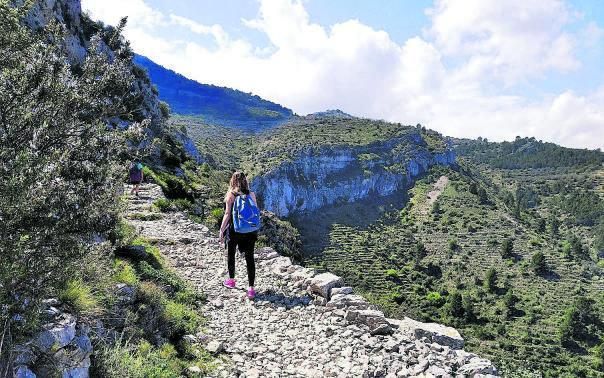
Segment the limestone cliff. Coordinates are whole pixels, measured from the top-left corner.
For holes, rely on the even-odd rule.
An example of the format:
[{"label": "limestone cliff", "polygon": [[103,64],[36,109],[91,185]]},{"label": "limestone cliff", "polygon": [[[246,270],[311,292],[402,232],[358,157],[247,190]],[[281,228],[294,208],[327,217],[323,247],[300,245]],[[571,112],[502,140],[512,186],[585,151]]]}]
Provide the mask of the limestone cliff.
[{"label": "limestone cliff", "polygon": [[[67,58],[72,66],[76,67],[83,64],[91,46],[91,37],[96,33],[106,34],[112,30],[112,26],[106,26],[99,22],[92,20],[86,15],[82,13],[81,0],[35,0],[32,5],[24,21],[33,30],[40,30],[55,20],[65,28],[65,36],[62,42]],[[157,91],[150,80],[145,70],[137,66],[132,61],[132,72],[135,79],[132,85],[134,103],[130,104],[132,119],[108,120],[112,124],[121,127],[126,127],[132,122],[149,121],[146,128],[149,140],[170,133],[170,137],[179,143],[187,156],[200,163],[201,158],[194,144],[184,132],[172,132],[166,130],[164,120],[167,115],[162,113],[160,102]],[[101,38],[100,49],[112,60],[115,56],[115,52],[107,43],[106,38]],[[24,4],[25,0],[12,0],[17,7]]]},{"label": "limestone cliff", "polygon": [[353,202],[372,196],[385,196],[390,195],[411,185],[417,177],[423,174],[433,165],[454,165],[456,160],[455,153],[449,149],[438,152],[431,152],[419,131],[404,137],[360,147],[345,146],[327,147],[318,149],[308,148],[293,159],[284,162],[270,171],[253,179],[252,187],[261,194],[264,208],[281,216],[287,216],[295,212],[315,210],[324,206],[344,202]]}]

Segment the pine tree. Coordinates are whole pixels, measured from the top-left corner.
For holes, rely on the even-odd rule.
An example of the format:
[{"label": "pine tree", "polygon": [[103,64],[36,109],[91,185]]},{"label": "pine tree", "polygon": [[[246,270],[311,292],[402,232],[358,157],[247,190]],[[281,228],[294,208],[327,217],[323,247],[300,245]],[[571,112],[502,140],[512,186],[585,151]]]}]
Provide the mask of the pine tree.
[{"label": "pine tree", "polygon": [[512,257],[513,249],[513,240],[509,238],[507,238],[502,242],[501,249],[501,254],[502,258],[506,259]]},{"label": "pine tree", "polygon": [[531,268],[535,273],[539,274],[543,274],[547,269],[546,263],[544,254],[540,251],[538,251],[531,257],[531,261],[530,264]]},{"label": "pine tree", "polygon": [[497,274],[494,268],[491,268],[486,272],[484,284],[487,291],[492,293],[496,291],[497,287]]}]

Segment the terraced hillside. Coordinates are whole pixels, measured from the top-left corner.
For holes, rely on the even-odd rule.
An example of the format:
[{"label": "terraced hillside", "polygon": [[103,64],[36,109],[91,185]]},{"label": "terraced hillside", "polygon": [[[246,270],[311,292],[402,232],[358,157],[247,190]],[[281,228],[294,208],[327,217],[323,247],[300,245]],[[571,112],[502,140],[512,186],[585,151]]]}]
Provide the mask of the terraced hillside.
[{"label": "terraced hillside", "polygon": [[[377,220],[364,225],[343,222],[334,224],[322,254],[313,247],[310,263],[335,271],[371,294],[375,301],[391,311],[407,313],[427,320],[447,322],[463,329],[473,347],[497,359],[511,376],[531,373],[549,376],[602,376],[601,341],[601,306],[604,283],[601,259],[604,206],[602,186],[602,154],[598,152],[565,149],[542,144],[533,140],[517,140],[514,155],[505,160],[490,161],[484,157],[501,146],[488,145],[479,153],[458,149],[463,155],[460,169],[437,169],[410,190],[411,202],[401,211],[391,208]],[[576,315],[578,301],[592,318],[590,325],[568,320]],[[498,168],[502,161],[516,161],[512,168]],[[569,337],[569,326],[584,329],[575,332]],[[523,160],[527,150],[532,154]],[[308,224],[310,219],[303,220],[299,223]],[[552,161],[549,167],[543,162]]]}]

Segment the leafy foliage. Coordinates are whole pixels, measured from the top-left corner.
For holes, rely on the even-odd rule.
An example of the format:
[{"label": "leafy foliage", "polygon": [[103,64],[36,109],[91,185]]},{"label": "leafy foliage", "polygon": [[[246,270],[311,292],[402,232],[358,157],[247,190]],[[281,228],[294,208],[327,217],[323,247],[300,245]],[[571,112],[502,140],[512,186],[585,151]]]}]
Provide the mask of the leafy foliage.
[{"label": "leafy foliage", "polygon": [[[118,52],[111,62],[101,51],[98,37],[93,38],[89,55],[76,74],[68,64],[60,46],[47,42],[63,38],[61,26],[50,23],[43,33],[32,33],[20,23],[26,8],[13,8],[9,1],[2,0],[0,4],[0,93],[0,217],[0,301],[3,305],[0,315],[0,323],[8,322],[13,334],[19,334],[21,329],[35,326],[34,317],[40,299],[55,294],[71,275],[74,263],[90,250],[89,243],[95,235],[108,234],[116,220],[116,194],[121,183],[121,169],[117,160],[125,146],[124,135],[106,124],[108,118],[129,115],[125,103],[131,94],[132,77],[129,59]],[[113,39],[120,39],[122,25],[114,30]]]}]

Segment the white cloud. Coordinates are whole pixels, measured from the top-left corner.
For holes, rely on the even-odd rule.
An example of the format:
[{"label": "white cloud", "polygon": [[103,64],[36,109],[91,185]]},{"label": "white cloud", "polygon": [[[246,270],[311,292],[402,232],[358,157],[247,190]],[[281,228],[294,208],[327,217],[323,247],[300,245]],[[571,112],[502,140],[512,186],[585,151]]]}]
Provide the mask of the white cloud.
[{"label": "white cloud", "polygon": [[207,26],[199,23],[187,18],[171,14],[170,19],[172,22],[174,24],[186,27],[195,33],[205,35],[209,35],[213,36],[217,43],[221,46],[223,46],[227,44],[229,40],[228,34],[226,33],[220,25],[215,24],[211,26]]},{"label": "white cloud", "polygon": [[82,0],[82,8],[90,13],[96,18],[115,26],[123,16],[128,16],[128,24],[130,28],[147,27],[154,27],[164,25],[166,21],[164,15],[160,12],[153,9],[142,0],[105,0],[101,1],[95,0]]},{"label": "white cloud", "polygon": [[[429,13],[431,23],[421,36],[413,37],[399,45],[384,31],[374,29],[356,20],[350,20],[325,27],[312,22],[301,0],[261,0],[257,19],[241,21],[244,25],[264,33],[272,46],[254,46],[247,41],[229,36],[220,25],[207,26],[177,15],[163,15],[146,6],[141,0],[120,0],[121,10],[139,10],[133,15],[126,34],[136,51],[197,81],[228,86],[255,93],[289,107],[301,114],[332,108],[340,108],[352,114],[412,124],[419,122],[449,135],[471,137],[482,136],[497,140],[513,138],[517,135],[531,136],[575,147],[604,147],[604,90],[584,95],[567,91],[540,99],[528,99],[519,95],[505,94],[518,84],[581,68],[575,54],[579,39],[589,34],[595,42],[601,38],[601,29],[594,24],[583,29],[580,37],[566,31],[565,27],[578,17],[560,0],[466,0],[437,0]],[[211,36],[218,47],[214,48],[189,41],[169,41],[161,37],[161,24],[184,28],[193,33]],[[105,20],[118,19],[123,12],[105,11],[114,8],[112,0],[97,2],[86,0],[83,5],[95,16]]]},{"label": "white cloud", "polygon": [[574,39],[564,31],[564,26],[573,19],[573,15],[562,0],[505,0],[437,0],[433,8],[427,11],[432,23],[425,33],[428,37],[433,37],[438,48],[446,55],[470,59],[471,72],[476,75],[489,75],[511,84],[523,79],[540,74],[550,69],[567,71],[579,68],[579,63],[574,56]]}]

